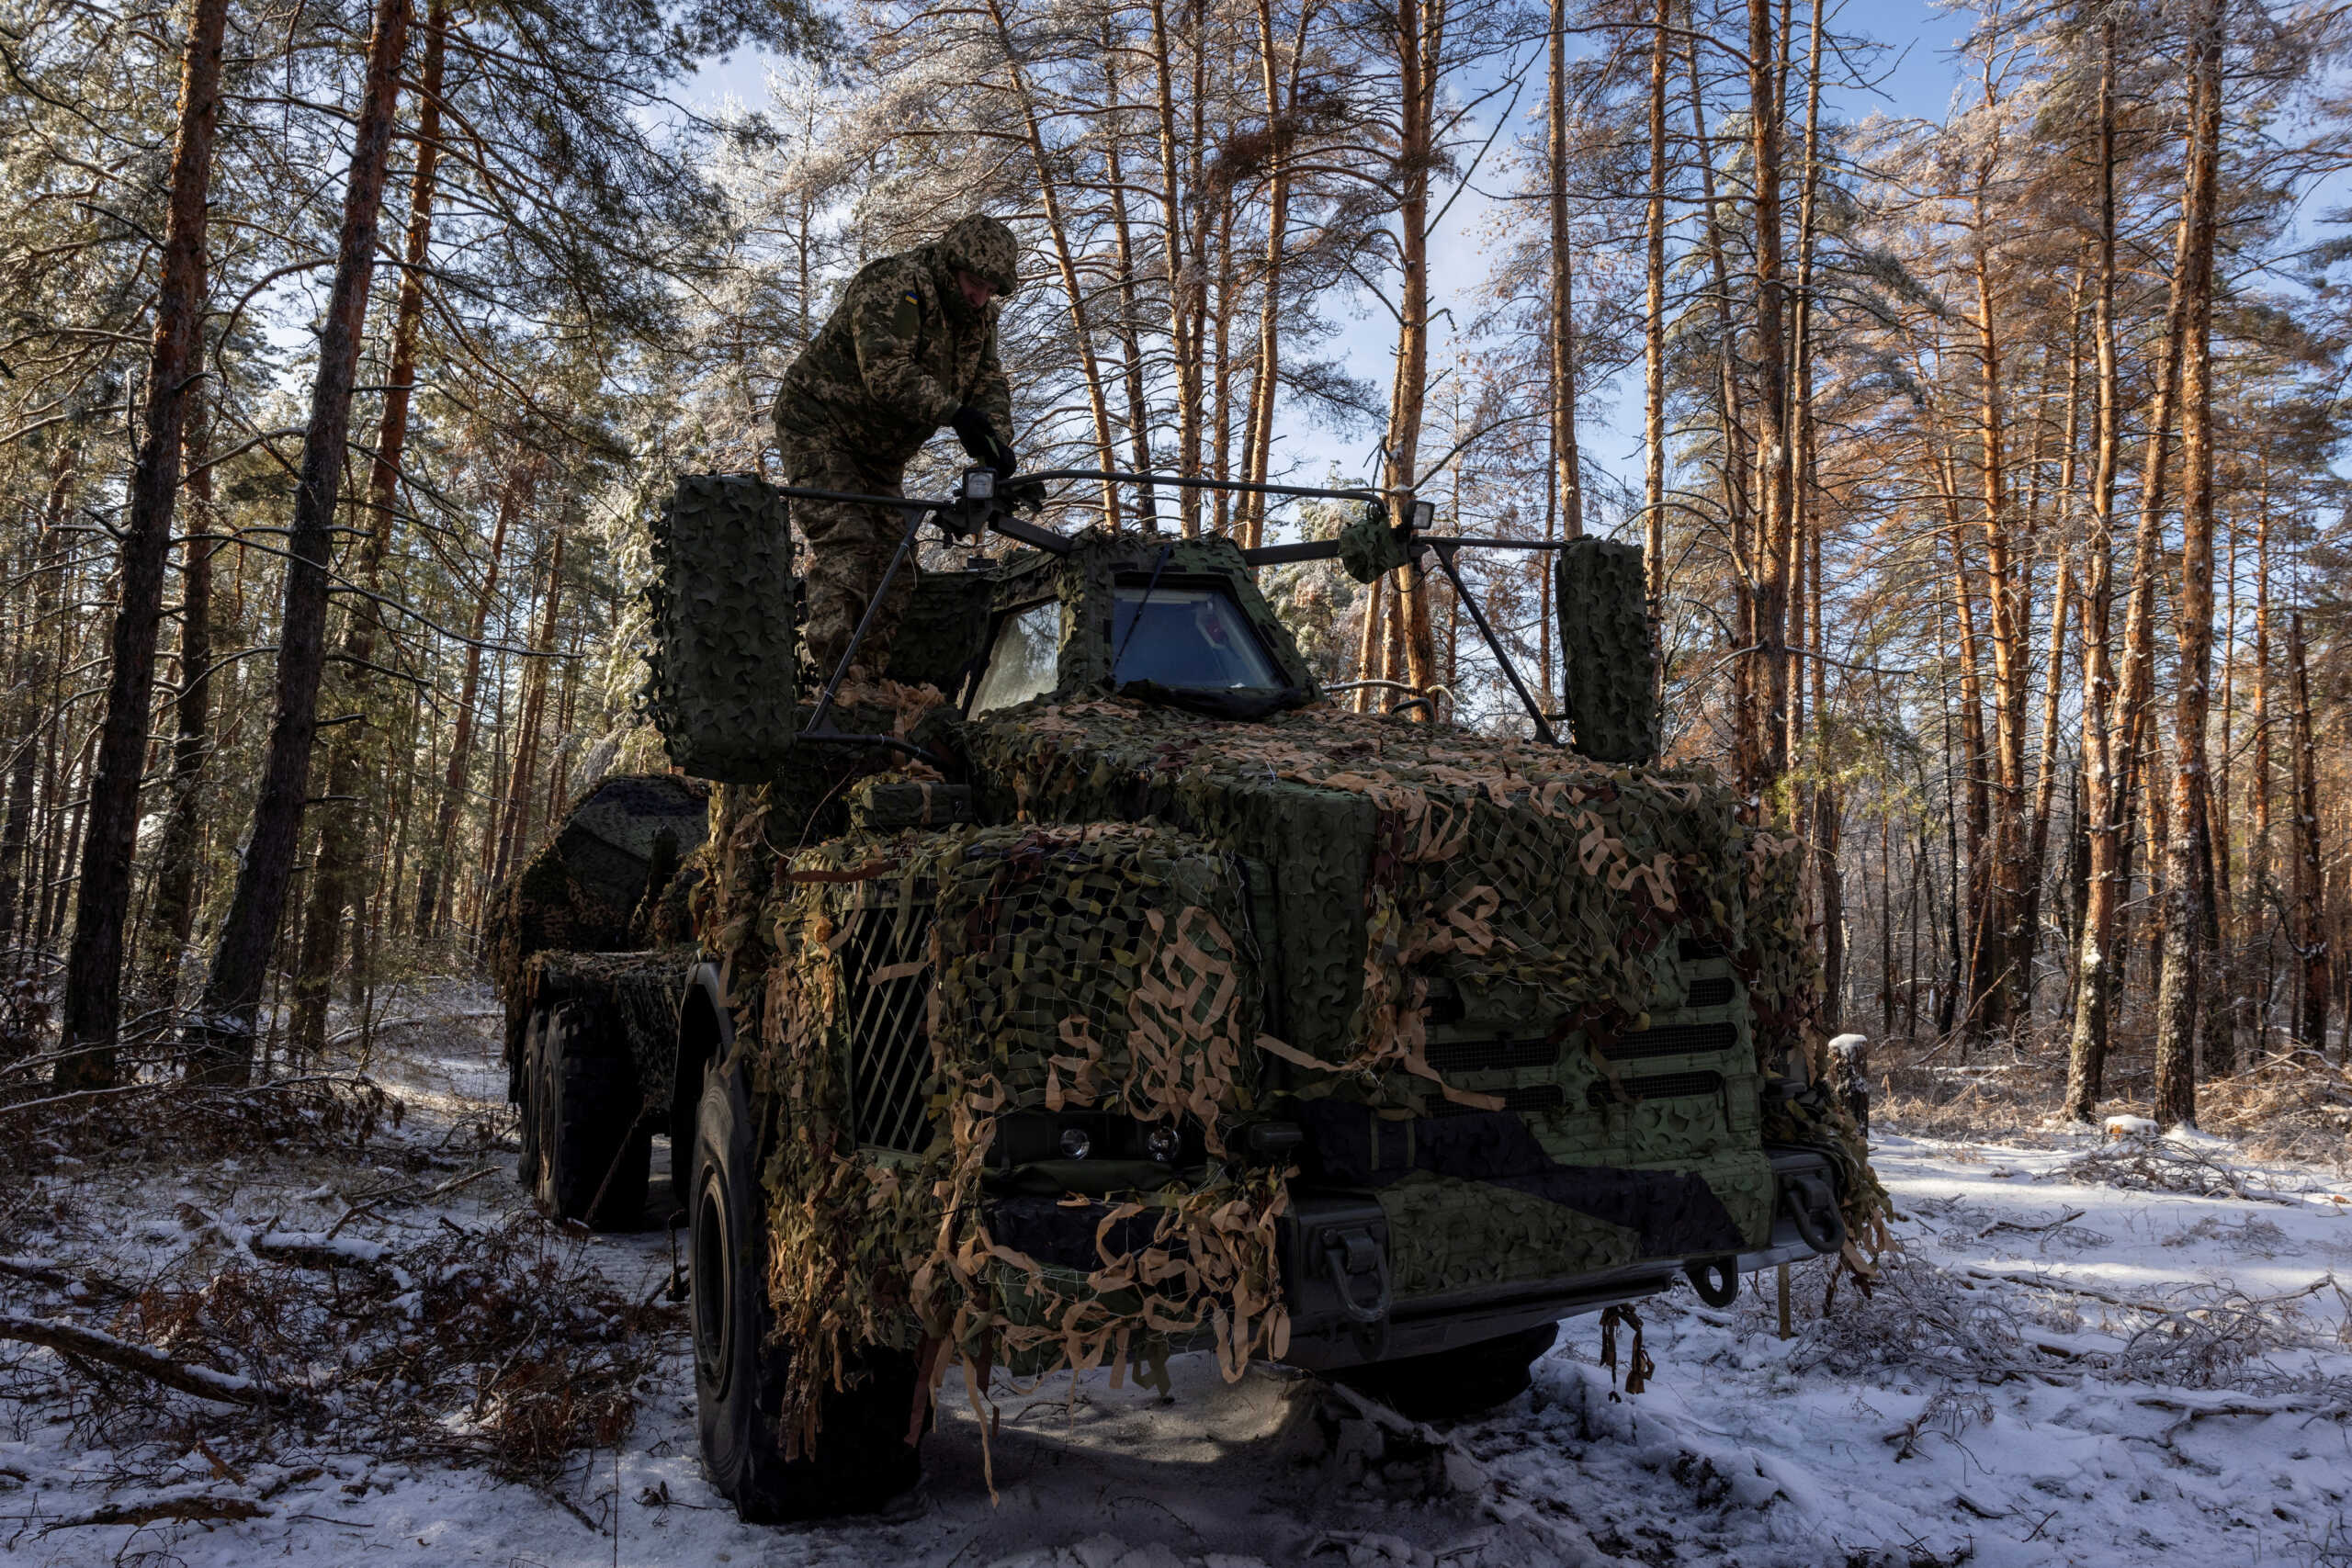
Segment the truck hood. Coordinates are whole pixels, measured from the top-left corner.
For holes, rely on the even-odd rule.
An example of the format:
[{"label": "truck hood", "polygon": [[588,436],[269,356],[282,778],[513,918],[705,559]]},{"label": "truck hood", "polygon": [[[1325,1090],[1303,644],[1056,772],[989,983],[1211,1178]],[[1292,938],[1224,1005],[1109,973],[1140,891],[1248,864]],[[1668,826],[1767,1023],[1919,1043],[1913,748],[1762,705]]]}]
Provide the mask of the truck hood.
[{"label": "truck hood", "polygon": [[1159,820],[1212,841],[1241,860],[1275,929],[1258,933],[1269,967],[1268,1050],[1343,1073],[1382,1098],[1419,1099],[1442,1081],[1427,1061],[1430,1028],[1564,1039],[1573,1030],[1596,1039],[1645,1027],[1653,999],[1675,996],[1677,954],[1697,950],[1729,955],[1753,979],[1775,965],[1768,950],[1803,937],[1787,920],[1753,919],[1790,845],[1739,822],[1733,795],[1704,769],[1610,767],[1554,747],[1344,711],[1327,702],[1244,724],[1116,698],[1026,705],[969,720],[965,738],[989,818],[1071,823]]}]

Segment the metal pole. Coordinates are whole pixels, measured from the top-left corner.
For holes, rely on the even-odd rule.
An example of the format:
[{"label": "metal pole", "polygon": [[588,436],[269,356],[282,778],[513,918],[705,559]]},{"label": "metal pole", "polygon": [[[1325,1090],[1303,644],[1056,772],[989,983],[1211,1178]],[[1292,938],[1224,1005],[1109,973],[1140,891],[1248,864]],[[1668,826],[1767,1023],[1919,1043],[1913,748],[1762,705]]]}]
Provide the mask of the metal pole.
[{"label": "metal pole", "polygon": [[1455,589],[1460,604],[1468,611],[1476,626],[1532,719],[1539,737],[1548,744],[1559,743],[1536,700],[1524,683],[1481,611],[1475,597],[1471,595],[1453,567],[1449,549],[1438,547],[1432,551]]}]

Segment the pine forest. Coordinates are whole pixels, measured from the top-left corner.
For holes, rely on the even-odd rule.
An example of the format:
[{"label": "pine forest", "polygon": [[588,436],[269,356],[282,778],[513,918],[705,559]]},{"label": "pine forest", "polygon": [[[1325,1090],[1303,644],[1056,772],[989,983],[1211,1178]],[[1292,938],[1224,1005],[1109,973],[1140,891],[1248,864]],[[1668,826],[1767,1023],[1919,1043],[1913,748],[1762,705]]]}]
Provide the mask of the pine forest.
[{"label": "pine forest", "polygon": [[[225,1564],[307,1540],[329,1561],[815,1560],[820,1537],[766,1536],[712,1443],[695,1087],[635,1091],[574,1201],[553,1148],[577,1086],[502,915],[572,813],[611,780],[662,779],[715,828],[662,839],[643,909],[582,950],[631,947],[683,854],[704,956],[729,919],[717,1010],[793,992],[786,899],[821,947],[846,870],[746,784],[689,784],[654,720],[665,509],[684,475],[807,482],[777,443],[777,389],[864,269],[986,213],[1019,243],[996,326],[1018,472],[1161,475],[1213,486],[1048,478],[1030,526],[1135,542],[1155,593],[1172,545],[1304,546],[1254,576],[1324,697],[1296,720],[1428,750],[1424,805],[1470,753],[1531,757],[1577,695],[1556,563],[1577,538],[1637,547],[1663,766],[1736,822],[1753,909],[1784,894],[1807,985],[1787,1070],[1849,1137],[1837,1247],[1715,1247],[1736,1304],[1610,1295],[1514,1362],[1511,1416],[1420,1420],[1407,1381],[1348,1382],[1320,1414],[1239,1376],[1255,1280],[1306,1334],[1302,1275],[1264,1283],[1238,1240],[1211,1355],[1159,1357],[1154,1406],[1141,1350],[1069,1327],[1035,1398],[958,1335],[1027,1322],[971,1271],[1053,1262],[1000,1220],[898,1276],[933,1408],[924,1504],[824,1535],[826,1561],[1050,1564],[2352,1562],[2339,1446],[2352,1395],[2345,1185],[2352,1110],[2352,502],[2342,440],[2352,340],[2352,15],[2300,0],[0,0],[0,1558]],[[865,1301],[848,1274],[802,1274],[778,1217],[748,1319],[795,1357],[780,1454],[807,1465],[870,1366],[790,1297]],[[1460,1058],[1425,986],[1338,1100],[1388,1114],[1374,1078]],[[1356,502],[1281,489],[1371,492],[1436,536],[1500,542],[1347,570]],[[1121,1197],[1085,1186],[1087,1312],[1125,1288]],[[1559,1016],[1544,1051],[1588,1029],[1597,1108],[1623,1089],[1615,1031],[1668,1029],[1632,1008]],[[1204,1460],[1196,1498],[1166,1455],[1224,1432],[1318,1466],[1306,1482]],[[977,1140],[932,1100],[937,1194],[1015,1146],[1010,1110]],[[1509,890],[1454,936],[1351,954],[1372,1010],[1384,964],[1498,940]],[[1165,1197],[1153,1269],[1215,1280],[1209,1229]],[[1092,1094],[1101,1045],[1073,1013],[1042,1107]],[[1539,1119],[1498,1077],[1407,1126]],[[946,495],[973,460],[944,423],[904,474],[906,495]],[[925,570],[979,572],[1026,547],[1005,534],[921,545]],[[953,940],[943,914],[927,1036],[946,1065]],[[762,842],[783,891],[732,916],[729,883]],[[899,1201],[896,1176],[854,1204],[810,1177],[808,1224]],[[1087,1443],[1149,1510],[1057,1468]],[[601,1208],[647,1157],[657,1174],[642,1224]],[[793,1208],[791,1111],[763,1192]],[[1758,999],[1776,983],[1735,946],[1728,973]],[[1674,1162],[1550,1153],[1546,1169]],[[952,1274],[956,1329],[921,1305]]]}]

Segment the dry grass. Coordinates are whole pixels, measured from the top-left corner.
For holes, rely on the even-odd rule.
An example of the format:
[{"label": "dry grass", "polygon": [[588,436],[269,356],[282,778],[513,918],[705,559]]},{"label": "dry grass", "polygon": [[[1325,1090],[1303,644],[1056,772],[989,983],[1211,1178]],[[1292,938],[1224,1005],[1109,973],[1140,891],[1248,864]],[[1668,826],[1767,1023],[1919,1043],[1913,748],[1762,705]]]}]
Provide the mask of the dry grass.
[{"label": "dry grass", "polygon": [[[1957,1140],[2037,1143],[2062,1123],[2067,1062],[2063,1037],[1980,1051],[1962,1062],[1951,1042],[1888,1042],[1873,1048],[1872,1126],[1912,1135]],[[2272,1055],[2253,1066],[2198,1086],[2199,1123],[2202,1130],[2233,1139],[2248,1158],[2308,1164],[2341,1172],[2352,1168],[2352,1071],[2307,1054]],[[2152,1069],[2146,1041],[2120,1037],[2108,1064],[2099,1113],[2145,1116],[2151,1111]]]},{"label": "dry grass", "polygon": [[2352,1147],[2352,1073],[2306,1054],[2271,1058],[2233,1077],[2204,1086],[2199,1094],[2199,1122],[2204,1130],[2237,1140],[2248,1154],[2259,1158],[2317,1164],[2343,1172]]}]

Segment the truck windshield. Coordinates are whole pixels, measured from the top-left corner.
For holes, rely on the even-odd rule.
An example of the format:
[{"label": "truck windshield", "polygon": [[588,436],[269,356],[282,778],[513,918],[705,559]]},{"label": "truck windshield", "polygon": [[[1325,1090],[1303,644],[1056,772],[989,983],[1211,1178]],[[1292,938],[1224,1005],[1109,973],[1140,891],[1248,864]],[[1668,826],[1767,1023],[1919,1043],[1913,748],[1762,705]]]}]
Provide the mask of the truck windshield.
[{"label": "truck windshield", "polygon": [[1146,680],[1170,688],[1219,691],[1277,690],[1283,684],[1244,617],[1227,595],[1215,588],[1135,584],[1115,587],[1112,646],[1118,659],[1113,686]]}]

